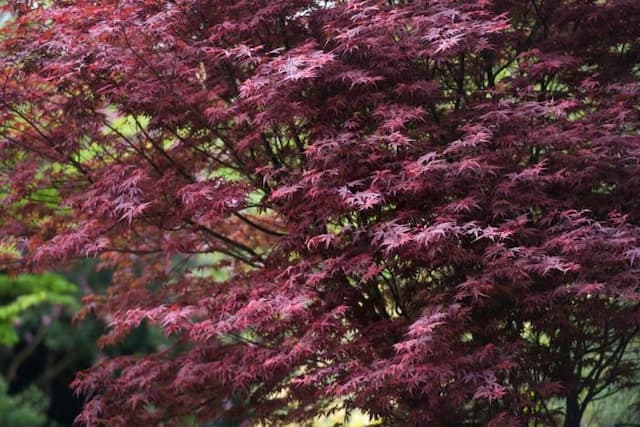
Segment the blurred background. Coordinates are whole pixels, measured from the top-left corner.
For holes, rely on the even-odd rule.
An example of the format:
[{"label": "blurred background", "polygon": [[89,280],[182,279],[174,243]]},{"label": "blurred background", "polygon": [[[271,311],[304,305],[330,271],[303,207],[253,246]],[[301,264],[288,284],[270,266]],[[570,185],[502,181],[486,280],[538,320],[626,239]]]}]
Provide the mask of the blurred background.
[{"label": "blurred background", "polygon": [[106,355],[127,354],[142,354],[153,351],[164,342],[162,333],[144,326],[135,331],[124,344],[100,351],[95,343],[105,328],[104,323],[90,317],[81,322],[72,322],[73,315],[81,306],[80,297],[88,294],[103,293],[110,282],[111,272],[106,270],[98,271],[94,262],[88,260],[77,264],[71,271],[11,277],[0,273],[0,427],[71,426],[83,402],[68,388],[76,372],[87,368],[93,363]]}]

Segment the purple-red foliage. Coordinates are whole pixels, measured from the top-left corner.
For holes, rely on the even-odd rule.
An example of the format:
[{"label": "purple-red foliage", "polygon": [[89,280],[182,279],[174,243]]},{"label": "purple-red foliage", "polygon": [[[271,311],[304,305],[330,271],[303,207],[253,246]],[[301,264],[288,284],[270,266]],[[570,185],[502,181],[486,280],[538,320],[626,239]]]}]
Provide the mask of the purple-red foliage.
[{"label": "purple-red foliage", "polygon": [[[106,359],[77,377],[73,387],[89,399],[79,421],[88,425],[133,426],[172,424],[189,414],[199,418],[300,423],[338,407],[359,408],[389,425],[525,425],[532,421],[554,424],[555,409],[546,405],[553,398],[565,399],[565,426],[575,426],[589,401],[630,381],[637,366],[623,357],[640,327],[640,200],[637,196],[640,180],[640,3],[636,0],[450,0],[392,1],[232,0],[131,0],[91,2],[58,0],[43,8],[15,4],[16,18],[0,34],[0,243],[18,248],[21,256],[4,256],[6,269],[44,269],[88,255],[115,269],[115,282],[106,297],[87,297],[87,310],[111,321],[103,344],[115,343],[143,321],[160,326],[176,342],[155,355]],[[204,253],[223,276],[199,275]]]}]

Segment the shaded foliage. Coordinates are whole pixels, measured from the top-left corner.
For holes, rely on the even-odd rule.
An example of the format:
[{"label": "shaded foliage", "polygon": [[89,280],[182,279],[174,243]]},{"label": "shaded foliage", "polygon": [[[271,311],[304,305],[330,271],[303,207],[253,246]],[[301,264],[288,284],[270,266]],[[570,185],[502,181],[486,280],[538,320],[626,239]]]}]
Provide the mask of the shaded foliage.
[{"label": "shaded foliage", "polygon": [[32,388],[16,396],[9,396],[7,393],[7,386],[4,379],[0,378],[0,426],[31,427],[44,425],[46,418],[45,413],[48,402],[47,398],[40,392],[36,389]]}]

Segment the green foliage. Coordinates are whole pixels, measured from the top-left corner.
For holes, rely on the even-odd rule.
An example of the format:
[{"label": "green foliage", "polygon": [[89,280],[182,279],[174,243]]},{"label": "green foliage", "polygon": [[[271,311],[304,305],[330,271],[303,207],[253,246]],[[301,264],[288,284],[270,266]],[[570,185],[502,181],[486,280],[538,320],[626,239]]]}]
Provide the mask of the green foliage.
[{"label": "green foliage", "polygon": [[44,304],[58,304],[70,306],[77,305],[77,301],[74,295],[77,290],[76,286],[60,276],[52,273],[46,273],[41,275],[24,274],[16,277],[10,277],[6,275],[0,275],[0,345],[12,345],[18,341],[18,337],[14,329],[14,323],[30,308]]},{"label": "green foliage", "polygon": [[594,402],[586,409],[583,419],[582,425],[592,427],[602,427],[635,426],[635,422],[640,419],[640,391],[636,388],[627,390],[620,390],[605,399]]},{"label": "green foliage", "polygon": [[[122,344],[99,350],[95,343],[105,330],[102,319],[90,316],[82,322],[72,322],[72,316],[80,305],[79,298],[82,293],[103,293],[111,280],[111,272],[107,269],[97,269],[94,261],[86,260],[73,265],[71,269],[60,274],[22,275],[13,278],[0,274],[0,310],[7,313],[11,312],[11,320],[3,324],[13,336],[14,344],[0,345],[0,380],[2,384],[0,391],[0,427],[71,426],[81,406],[81,402],[68,387],[76,372],[86,369],[100,357],[124,354],[139,355],[156,351],[159,346],[166,345],[167,341],[160,330],[142,324]],[[46,296],[24,298],[26,295],[42,295]]]},{"label": "green foliage", "polygon": [[41,391],[34,387],[30,387],[23,392],[17,395],[9,396],[7,384],[1,376],[0,378],[0,427],[35,427],[44,425],[46,418],[46,410],[49,404],[47,397]]}]

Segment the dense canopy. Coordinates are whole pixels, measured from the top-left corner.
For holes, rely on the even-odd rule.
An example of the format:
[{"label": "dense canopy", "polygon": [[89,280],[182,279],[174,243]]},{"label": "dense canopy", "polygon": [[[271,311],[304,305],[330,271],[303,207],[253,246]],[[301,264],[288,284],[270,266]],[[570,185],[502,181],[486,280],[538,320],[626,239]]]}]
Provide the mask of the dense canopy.
[{"label": "dense canopy", "polygon": [[84,1],[55,0],[44,5],[12,1],[13,18],[0,31],[0,262],[9,272],[46,270],[89,255],[114,271],[114,284],[106,296],[87,297],[84,310],[111,321],[103,345],[117,342],[142,323],[156,324],[172,337],[172,346],[152,355],[105,359],[77,377],[73,387],[89,399],[79,421],[88,425],[131,426],[174,425],[190,415],[200,420],[303,422],[339,408],[359,408],[385,425],[554,425],[577,426],[588,402],[637,381],[634,351],[640,323],[640,179],[640,2],[633,0],[423,0],[408,1],[218,0],[156,0]]}]

